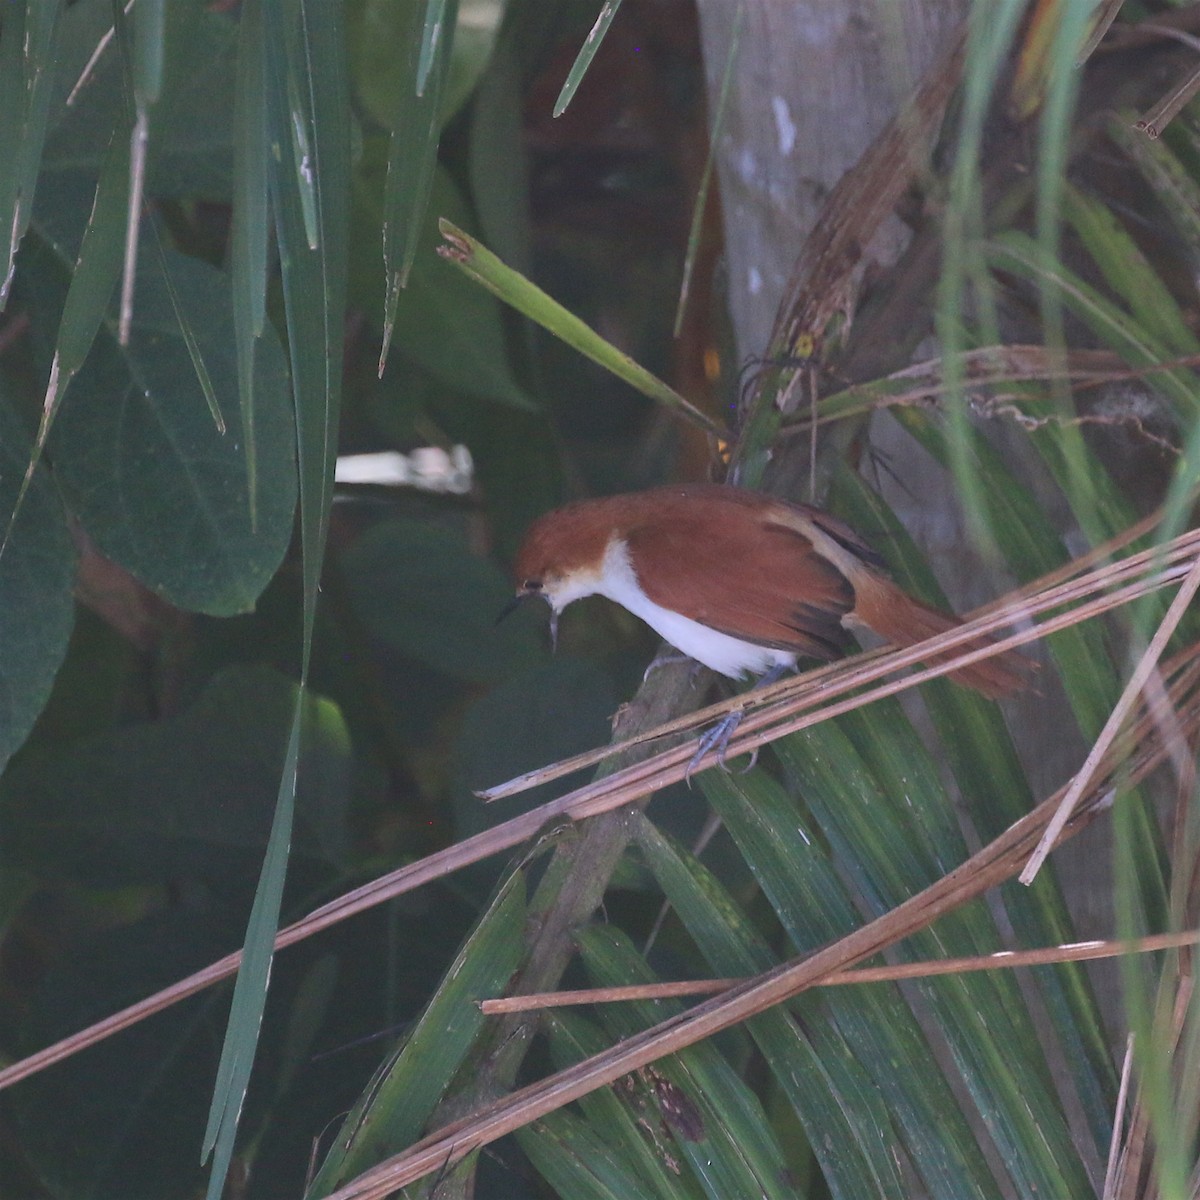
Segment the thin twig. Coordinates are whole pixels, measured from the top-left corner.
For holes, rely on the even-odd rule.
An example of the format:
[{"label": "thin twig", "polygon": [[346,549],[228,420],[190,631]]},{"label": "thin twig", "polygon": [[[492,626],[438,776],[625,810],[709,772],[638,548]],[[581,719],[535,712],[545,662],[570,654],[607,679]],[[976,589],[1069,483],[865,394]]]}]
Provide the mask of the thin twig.
[{"label": "thin twig", "polygon": [[1128,1099],[1133,1067],[1134,1034],[1130,1033],[1127,1038],[1114,1117],[1113,1132],[1111,1137],[1102,1195],[1102,1200],[1115,1200],[1119,1183],[1119,1177],[1124,1159],[1122,1140],[1128,1104]]},{"label": "thin twig", "polygon": [[[1099,940],[1026,950],[1000,951],[985,955],[914,962],[833,972],[814,986],[838,986],[885,982],[989,970],[1048,965],[1065,962],[1100,960],[1126,954],[1148,953],[1200,943],[1200,929],[1149,936],[1131,940]],[[663,999],[717,993],[747,982],[747,977],[664,982],[497,997],[478,1001],[480,1009],[486,1016],[576,1005]]]}]

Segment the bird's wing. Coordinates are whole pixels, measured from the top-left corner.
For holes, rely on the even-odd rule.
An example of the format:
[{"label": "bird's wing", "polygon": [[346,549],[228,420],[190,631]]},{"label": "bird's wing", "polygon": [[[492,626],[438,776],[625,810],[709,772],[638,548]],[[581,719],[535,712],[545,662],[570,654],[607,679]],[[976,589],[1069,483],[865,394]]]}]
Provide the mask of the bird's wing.
[{"label": "bird's wing", "polygon": [[811,540],[793,526],[773,522],[769,511],[723,507],[718,519],[692,500],[668,515],[659,510],[653,523],[635,525],[624,532],[633,563],[671,562],[671,572],[645,571],[637,575],[642,589],[652,601],[719,631],[746,641],[825,660],[838,657],[850,642],[840,620],[855,604],[853,587],[838,568],[814,551]]}]

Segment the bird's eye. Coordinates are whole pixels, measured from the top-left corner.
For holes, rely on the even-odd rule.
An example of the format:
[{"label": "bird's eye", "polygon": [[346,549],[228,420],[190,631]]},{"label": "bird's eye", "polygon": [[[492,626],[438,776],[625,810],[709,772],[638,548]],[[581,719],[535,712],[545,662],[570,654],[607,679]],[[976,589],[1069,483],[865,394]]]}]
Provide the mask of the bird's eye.
[{"label": "bird's eye", "polygon": [[536,592],[541,590],[543,585],[541,580],[535,579],[528,579],[523,581],[522,586],[522,590],[528,592]]}]

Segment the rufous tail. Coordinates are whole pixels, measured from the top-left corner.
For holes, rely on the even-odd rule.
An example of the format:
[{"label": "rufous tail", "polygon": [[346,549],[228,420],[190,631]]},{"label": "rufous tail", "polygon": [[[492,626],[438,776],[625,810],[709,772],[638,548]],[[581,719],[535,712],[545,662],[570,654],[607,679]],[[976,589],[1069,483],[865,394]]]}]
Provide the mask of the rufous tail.
[{"label": "rufous tail", "polygon": [[[853,581],[856,603],[851,616],[895,646],[906,647],[960,626],[963,622],[958,618],[922,604],[887,579],[864,573]],[[992,699],[1003,698],[1028,687],[1037,664],[1012,650],[947,673],[949,678]],[[931,655],[924,661],[931,665],[938,665],[966,652],[993,643],[987,637],[967,642],[950,652]]]}]

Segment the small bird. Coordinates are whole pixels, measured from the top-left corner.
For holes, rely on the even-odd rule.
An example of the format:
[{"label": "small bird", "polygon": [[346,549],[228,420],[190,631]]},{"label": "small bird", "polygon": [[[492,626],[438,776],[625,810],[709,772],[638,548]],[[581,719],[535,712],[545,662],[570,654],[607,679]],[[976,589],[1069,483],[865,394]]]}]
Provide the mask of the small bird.
[{"label": "small bird", "polygon": [[[726,485],[688,484],[577,502],[543,515],[529,529],[514,564],[518,600],[542,596],[551,606],[551,634],[556,635],[558,614],[573,601],[595,594],[608,597],[642,619],[676,649],[723,675],[736,679],[793,670],[800,658],[835,660],[851,645],[850,633],[866,628],[893,645],[908,646],[962,624],[958,618],[929,607],[908,595],[886,575],[883,561],[847,524],[820,510]],[[1026,686],[1028,661],[1011,651],[953,671],[949,677],[992,698],[1004,697]]]}]

